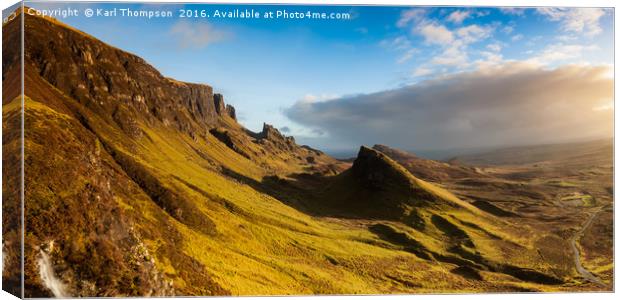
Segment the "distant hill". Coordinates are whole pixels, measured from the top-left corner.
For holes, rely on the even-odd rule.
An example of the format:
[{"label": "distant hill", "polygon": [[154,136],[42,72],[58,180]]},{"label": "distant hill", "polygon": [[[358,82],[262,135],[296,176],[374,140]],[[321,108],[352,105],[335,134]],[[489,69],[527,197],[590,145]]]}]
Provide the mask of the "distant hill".
[{"label": "distant hill", "polygon": [[449,161],[458,162],[470,165],[487,165],[491,166],[496,165],[512,165],[529,164],[550,161],[565,161],[578,160],[583,156],[597,156],[608,160],[613,152],[613,139],[602,139],[593,141],[544,145],[524,146],[504,148],[482,153],[457,156]]},{"label": "distant hill", "polygon": [[421,158],[415,155],[405,151],[396,149],[383,145],[374,145],[373,149],[382,152],[402,165],[414,175],[425,180],[436,182],[443,182],[449,179],[460,179],[472,177],[479,177],[484,175],[478,172],[475,168],[454,163],[445,162]]},{"label": "distant hill", "polygon": [[354,161],[352,167],[334,178],[324,197],[332,205],[340,206],[345,211],[353,215],[357,214],[369,217],[379,217],[400,220],[412,213],[421,213],[421,208],[432,208],[448,211],[452,207],[456,206],[475,215],[481,213],[477,209],[437,186],[413,176],[409,171],[387,155],[377,150],[362,146],[357,157]]}]

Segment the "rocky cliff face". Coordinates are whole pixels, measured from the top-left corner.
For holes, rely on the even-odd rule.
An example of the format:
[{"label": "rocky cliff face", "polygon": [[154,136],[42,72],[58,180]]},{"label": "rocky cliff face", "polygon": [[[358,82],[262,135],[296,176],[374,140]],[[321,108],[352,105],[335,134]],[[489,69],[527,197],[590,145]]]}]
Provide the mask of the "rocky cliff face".
[{"label": "rocky cliff face", "polygon": [[224,96],[221,94],[214,94],[213,96],[215,109],[217,114],[220,116],[226,116],[231,118],[236,121],[236,112],[234,107],[225,103],[224,100]]},{"label": "rocky cliff face", "polygon": [[167,126],[173,126],[187,133],[196,133],[206,126],[212,126],[218,123],[218,116],[225,114],[234,116],[234,108],[226,108],[221,95],[214,96],[212,87],[204,84],[180,82],[165,77],[141,58],[103,43],[86,34],[48,20],[36,17],[26,17],[25,56],[26,66],[33,69],[52,85],[89,108],[103,116],[112,116],[120,110],[127,110],[126,116],[138,115],[148,122],[161,122]]},{"label": "rocky cliff face", "polygon": [[227,103],[226,107],[226,111],[229,117],[236,121],[237,119],[236,115],[236,111],[235,109],[232,105],[228,105]]},{"label": "rocky cliff face", "polygon": [[290,136],[286,136],[280,133],[278,129],[271,125],[264,123],[262,131],[258,134],[259,142],[264,144],[269,143],[282,150],[292,150],[297,147],[294,137]]}]

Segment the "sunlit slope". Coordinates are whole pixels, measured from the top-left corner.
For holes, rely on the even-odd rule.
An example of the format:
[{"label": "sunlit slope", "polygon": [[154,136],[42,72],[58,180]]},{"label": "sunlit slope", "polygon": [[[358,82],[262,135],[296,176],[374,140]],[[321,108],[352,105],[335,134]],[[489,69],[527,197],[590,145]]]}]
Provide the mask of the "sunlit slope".
[{"label": "sunlit slope", "polygon": [[[579,143],[548,145],[502,149],[490,153],[467,156],[495,162],[493,167],[480,166],[473,168],[458,163],[459,159],[452,160],[448,163],[421,159],[412,154],[384,146],[374,146],[402,165],[410,172],[430,178],[429,166],[438,166],[435,170],[446,169],[441,185],[457,194],[462,199],[518,229],[515,233],[527,237],[529,243],[545,263],[540,268],[584,290],[611,289],[611,275],[613,271],[613,256],[610,252],[613,248],[613,224],[612,220],[613,184],[612,144],[610,140],[600,140]],[[500,165],[501,161],[512,161],[511,165]],[[476,172],[452,172],[460,169]],[[516,252],[513,257],[525,256]],[[505,227],[502,232],[511,232]],[[574,258],[579,255],[579,262]]]},{"label": "sunlit slope", "polygon": [[[547,274],[552,274],[536,254],[536,250],[531,244],[528,236],[531,232],[515,226],[483,211],[462,200],[443,188],[415,177],[400,165],[381,152],[362,146],[352,168],[335,177],[330,185],[322,195],[326,206],[331,208],[333,215],[348,218],[366,218],[371,223],[370,230],[388,241],[400,244],[419,257],[434,261],[451,263],[467,267],[469,273],[492,272],[509,274],[526,281],[541,283],[558,284],[561,280]],[[376,219],[392,222],[377,225]],[[542,270],[542,273],[533,270]]]}]

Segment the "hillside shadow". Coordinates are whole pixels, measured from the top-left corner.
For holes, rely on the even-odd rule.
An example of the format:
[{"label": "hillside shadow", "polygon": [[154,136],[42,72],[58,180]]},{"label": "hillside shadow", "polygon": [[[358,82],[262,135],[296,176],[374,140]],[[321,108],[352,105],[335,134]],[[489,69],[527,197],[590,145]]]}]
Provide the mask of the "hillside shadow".
[{"label": "hillside shadow", "polygon": [[[306,214],[317,217],[344,217],[338,211],[324,204],[320,197],[321,190],[332,183],[333,179],[328,176],[324,176],[319,174],[301,173],[289,174],[290,179],[283,178],[277,175],[266,176],[259,181],[239,173],[231,169],[223,167],[222,172],[224,175],[248,186],[261,193],[266,194],[286,205]],[[351,219],[355,216],[349,216]]]}]

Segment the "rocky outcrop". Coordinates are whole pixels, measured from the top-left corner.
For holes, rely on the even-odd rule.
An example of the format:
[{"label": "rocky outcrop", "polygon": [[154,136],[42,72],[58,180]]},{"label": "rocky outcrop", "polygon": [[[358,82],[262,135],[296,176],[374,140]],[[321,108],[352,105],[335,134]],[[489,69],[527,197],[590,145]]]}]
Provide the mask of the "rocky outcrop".
[{"label": "rocky outcrop", "polygon": [[217,93],[213,95],[213,99],[214,105],[215,110],[218,115],[222,115],[225,113],[226,109],[223,96],[222,94]]},{"label": "rocky outcrop", "polygon": [[258,135],[258,142],[264,145],[271,144],[277,148],[281,150],[292,151],[297,147],[294,137],[290,136],[286,136],[280,133],[278,129],[271,125],[264,123],[262,131]]},{"label": "rocky outcrop", "polygon": [[280,133],[278,129],[273,126],[266,123],[265,124],[264,122],[262,132],[258,135],[262,139],[266,139],[272,141],[283,141],[287,143],[294,144],[295,144],[295,140],[294,137],[290,136],[286,136]]},{"label": "rocky outcrop", "polygon": [[220,116],[227,116],[231,118],[236,121],[236,112],[234,107],[230,105],[226,104],[225,104],[223,95],[218,93],[217,93],[213,95],[214,105],[217,114]]},{"label": "rocky outcrop", "polygon": [[84,33],[42,18],[28,15],[25,20],[25,27],[38,29],[28,31],[28,37],[25,46],[25,66],[33,69],[56,88],[104,118],[112,119],[120,103],[128,110],[128,114],[134,114],[151,123],[157,121],[161,122],[166,126],[172,126],[189,134],[203,131],[205,127],[213,127],[218,125],[220,115],[234,115],[234,109],[226,106],[221,95],[214,95],[210,85],[182,82],[167,78],[141,58],[129,53],[110,46]]},{"label": "rocky outcrop", "polygon": [[437,202],[439,198],[432,193],[428,188],[420,185],[421,182],[396,162],[380,152],[365,146],[361,146],[358,155],[350,169],[336,176],[326,191],[326,198],[331,200],[329,204],[342,213],[358,217],[369,218],[379,218],[387,220],[405,220],[414,207],[427,207]]},{"label": "rocky outcrop", "polygon": [[361,146],[358,155],[353,164],[352,169],[353,174],[367,186],[377,189],[384,189],[388,186],[394,185],[403,186],[407,186],[411,185],[410,180],[411,175],[401,166],[395,162],[386,155],[380,152],[365,146]]},{"label": "rocky outcrop", "polygon": [[263,123],[263,128],[260,134],[259,133],[259,138],[263,139],[274,140],[279,140],[284,138],[284,136],[280,133],[278,129],[277,129],[273,126],[266,123]]},{"label": "rocky outcrop", "polygon": [[231,105],[226,104],[226,111],[228,116],[232,118],[233,120],[237,121],[236,112],[235,108]]}]

